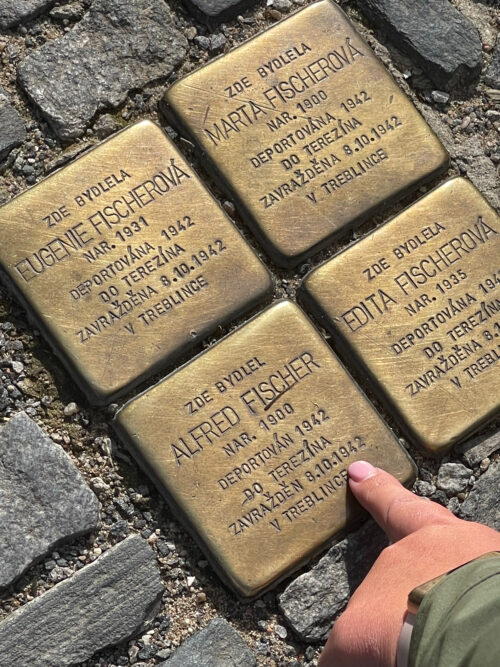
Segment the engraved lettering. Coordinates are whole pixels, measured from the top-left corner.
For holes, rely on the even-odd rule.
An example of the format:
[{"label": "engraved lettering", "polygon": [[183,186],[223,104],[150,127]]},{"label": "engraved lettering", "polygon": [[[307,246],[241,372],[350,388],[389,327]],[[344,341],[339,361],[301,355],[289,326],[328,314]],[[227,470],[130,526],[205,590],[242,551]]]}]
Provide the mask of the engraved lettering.
[{"label": "engraved lettering", "polygon": [[252,415],[257,415],[260,408],[266,411],[282,396],[304,379],[322,367],[314,359],[312,354],[308,352],[304,352],[289,361],[268,376],[266,381],[261,382],[240,394],[240,398]]}]

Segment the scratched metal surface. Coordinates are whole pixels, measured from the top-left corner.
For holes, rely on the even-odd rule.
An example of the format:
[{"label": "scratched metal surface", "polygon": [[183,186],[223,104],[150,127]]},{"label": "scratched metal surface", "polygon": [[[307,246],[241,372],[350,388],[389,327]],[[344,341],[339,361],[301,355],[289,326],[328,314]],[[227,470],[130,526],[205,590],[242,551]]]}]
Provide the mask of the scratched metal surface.
[{"label": "scratched metal surface", "polygon": [[26,303],[55,349],[66,362],[90,400],[97,403],[109,401],[213,332],[221,323],[228,322],[264,299],[273,289],[269,273],[183,157],[161,129],[149,121],[143,121],[123,131],[0,209],[0,262],[21,299]]},{"label": "scratched metal surface", "polygon": [[327,0],[310,6],[177,82],[165,94],[164,107],[169,116],[201,149],[202,155],[216,170],[223,185],[237,203],[241,212],[277,263],[291,267],[339,234],[437,174],[447,166],[447,154],[438,139],[340,9]]},{"label": "scratched metal surface", "polygon": [[259,593],[315,553],[334,534],[346,528],[359,514],[347,493],[347,465],[357,459],[369,460],[396,475],[404,483],[410,483],[415,472],[411,460],[301,309],[290,301],[280,301],[127,405],[118,414],[116,426],[138,460],[154,477],[199,539],[222,577],[243,597]]},{"label": "scratched metal surface", "polygon": [[500,218],[470,182],[460,177],[444,183],[393,219],[315,270],[305,279],[302,301],[318,315],[326,327],[331,330],[350,362],[368,371],[373,385],[412,440],[433,452],[443,452],[490,419],[500,407],[500,237]]}]

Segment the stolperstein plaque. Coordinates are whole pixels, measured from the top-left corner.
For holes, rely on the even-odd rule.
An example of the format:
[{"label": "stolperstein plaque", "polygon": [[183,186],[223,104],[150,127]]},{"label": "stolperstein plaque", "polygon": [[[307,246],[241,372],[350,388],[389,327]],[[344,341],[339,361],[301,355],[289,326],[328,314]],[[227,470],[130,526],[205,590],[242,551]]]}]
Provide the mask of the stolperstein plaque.
[{"label": "stolperstein plaque", "polygon": [[321,548],[337,532],[346,528],[359,512],[347,490],[347,465],[358,459],[368,460],[395,474],[405,484],[413,478],[413,463],[300,308],[289,301],[280,301],[125,406],[117,415],[117,429],[139,462],[154,479],[197,538],[224,579],[242,596],[252,596],[264,590]]},{"label": "stolperstein plaque", "polygon": [[492,418],[500,406],[500,219],[479,192],[466,179],[458,178],[446,182],[390,221],[315,270],[306,278],[302,293],[302,302],[315,312],[334,336],[346,359],[367,372],[375,388],[412,439],[433,452],[442,452]]},{"label": "stolperstein plaque", "polygon": [[268,272],[161,128],[145,120],[120,133],[0,209],[0,263],[21,300],[28,305],[38,323],[92,402],[104,403],[158,369],[229,320],[255,305],[271,291],[272,283]]},{"label": "stolperstein plaque", "polygon": [[175,83],[167,92],[162,103],[164,111],[200,148],[203,156],[219,173],[220,180],[275,261],[286,266],[295,265],[307,255],[325,245],[335,236],[434,176],[447,165],[447,154],[437,138],[340,9],[328,0],[324,0],[308,7]]}]

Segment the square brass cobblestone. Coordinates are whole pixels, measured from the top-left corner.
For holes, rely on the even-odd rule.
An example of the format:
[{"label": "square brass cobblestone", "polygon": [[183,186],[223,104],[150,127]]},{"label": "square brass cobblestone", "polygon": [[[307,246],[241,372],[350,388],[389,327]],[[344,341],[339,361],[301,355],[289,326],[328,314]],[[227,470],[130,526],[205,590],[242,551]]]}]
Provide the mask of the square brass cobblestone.
[{"label": "square brass cobblestone", "polygon": [[222,182],[275,261],[285,266],[294,265],[337,235],[435,175],[447,166],[447,154],[435,135],[340,9],[328,0],[324,0],[308,7],[175,83],[164,96],[164,109],[201,149],[203,155],[219,174]]},{"label": "square brass cobblestone", "polygon": [[315,270],[304,281],[303,302],[316,313],[344,351],[346,360],[368,372],[375,388],[412,438],[433,452],[442,452],[483,424],[497,412],[500,405],[500,218],[470,182],[458,177],[446,182],[393,219]]},{"label": "square brass cobblestone", "polygon": [[145,120],[125,130],[28,191],[0,209],[0,262],[20,298],[29,306],[40,326],[93,402],[105,402],[165,364],[224,323],[260,302],[272,290],[271,276],[165,133],[151,122]]},{"label": "square brass cobblestone", "polygon": [[127,405],[118,413],[118,431],[194,533],[223,577],[243,596],[256,595],[321,548],[328,539],[351,524],[360,511],[347,492],[347,466],[358,458],[371,461],[396,475],[403,483],[410,483],[414,473],[410,459],[301,309],[290,301],[280,301]]}]

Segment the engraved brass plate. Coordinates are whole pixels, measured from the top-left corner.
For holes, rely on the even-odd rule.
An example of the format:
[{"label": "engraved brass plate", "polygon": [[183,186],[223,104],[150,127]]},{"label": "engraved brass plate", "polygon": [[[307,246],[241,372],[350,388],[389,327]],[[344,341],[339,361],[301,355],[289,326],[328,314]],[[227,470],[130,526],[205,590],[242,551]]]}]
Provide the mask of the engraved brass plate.
[{"label": "engraved brass plate", "polygon": [[459,178],[446,182],[399,215],[314,271],[305,281],[303,299],[321,318],[347,352],[346,360],[359,364],[369,373],[375,386],[398,416],[402,426],[416,442],[435,452],[445,450],[493,416],[500,406],[500,242],[500,219],[478,191],[466,180]]},{"label": "engraved brass plate", "polygon": [[163,100],[164,110],[201,148],[205,157],[219,172],[222,182],[275,261],[284,265],[295,265],[306,255],[329,242],[333,236],[360,222],[381,206],[401,196],[446,167],[447,155],[440,142],[340,9],[328,0],[324,0],[306,8],[262,34],[182,79],[168,90]]},{"label": "engraved brass plate", "polygon": [[282,300],[123,408],[118,415],[118,431],[185,520],[227,582],[245,597],[257,594],[318,550],[331,537],[357,515],[357,509],[347,495],[347,466],[356,459],[367,459],[392,472],[403,482],[409,482],[413,475],[412,462],[303,312],[291,302]]},{"label": "engraved brass plate", "polygon": [[263,298],[272,286],[268,272],[162,130],[147,120],[122,132],[0,209],[0,261],[20,298],[30,306],[42,328],[93,402],[104,402],[174,358],[185,349]]}]

